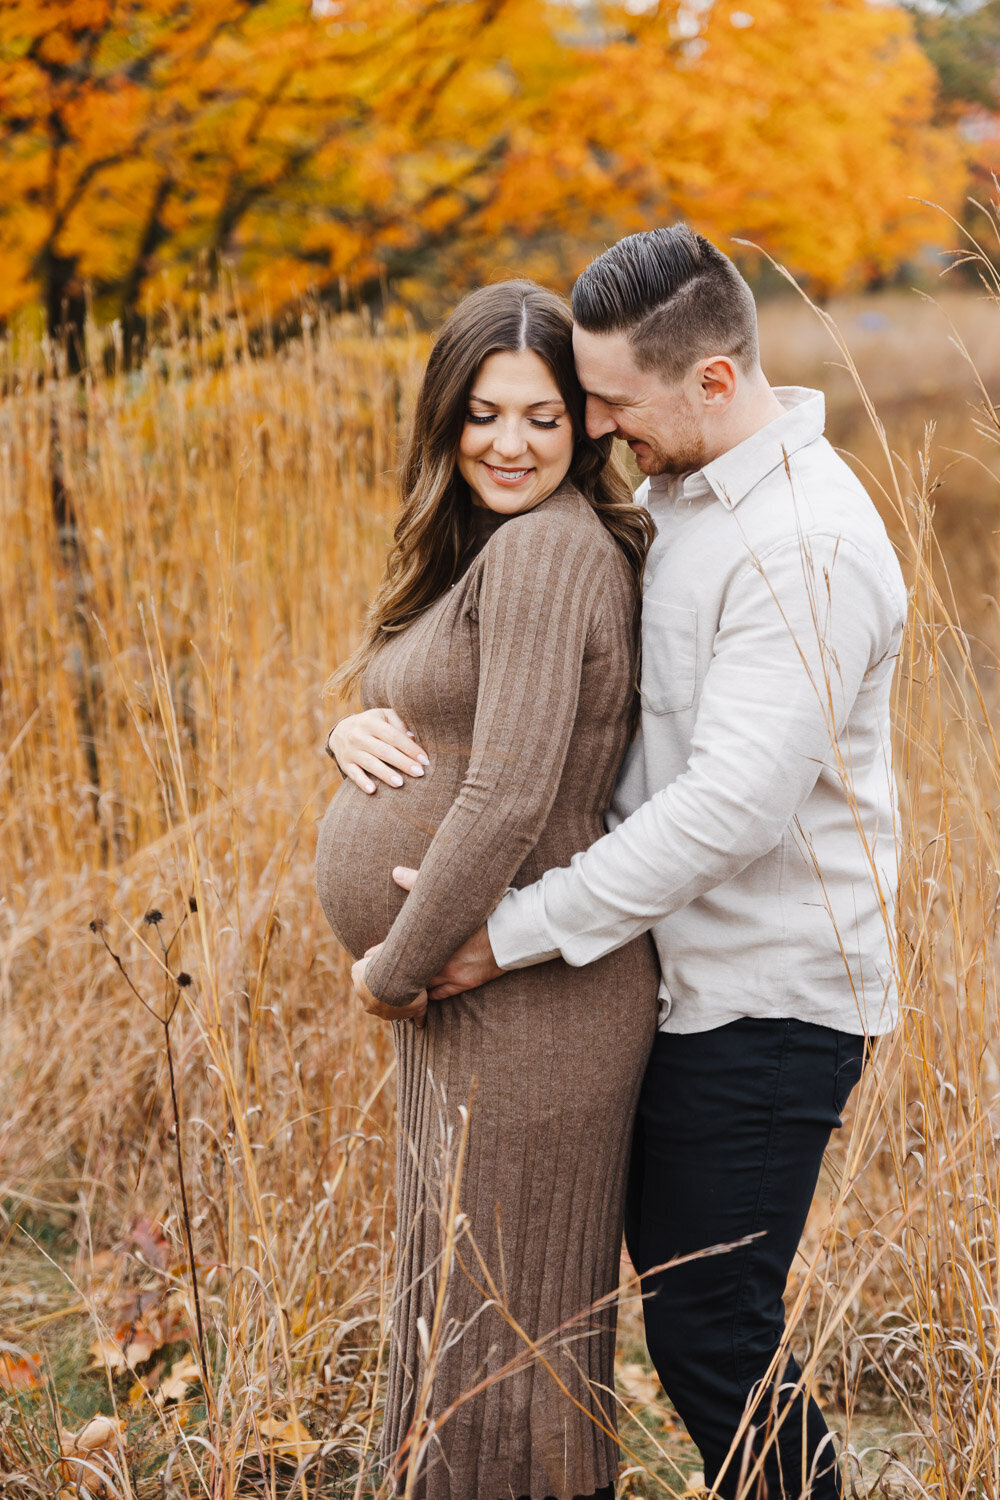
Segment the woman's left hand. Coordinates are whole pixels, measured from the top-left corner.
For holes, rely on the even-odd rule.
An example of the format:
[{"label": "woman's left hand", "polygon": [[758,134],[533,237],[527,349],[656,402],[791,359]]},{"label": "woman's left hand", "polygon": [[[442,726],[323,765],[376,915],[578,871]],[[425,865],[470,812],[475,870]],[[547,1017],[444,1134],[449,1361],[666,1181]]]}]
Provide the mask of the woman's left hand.
[{"label": "woman's left hand", "polygon": [[366,1012],[382,1020],[393,1021],[411,1019],[419,1030],[425,1026],[428,998],[426,990],[421,991],[417,998],[408,1005],[393,1005],[379,1000],[370,990],[365,982],[365,973],[370,962],[378,951],[378,947],[369,950],[363,958],[352,966],[352,979],[354,991]]}]

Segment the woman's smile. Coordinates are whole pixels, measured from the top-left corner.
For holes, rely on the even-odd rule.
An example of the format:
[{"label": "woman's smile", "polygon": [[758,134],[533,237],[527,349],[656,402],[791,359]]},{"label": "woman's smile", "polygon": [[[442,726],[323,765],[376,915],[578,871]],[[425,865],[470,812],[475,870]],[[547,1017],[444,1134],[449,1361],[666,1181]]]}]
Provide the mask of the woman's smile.
[{"label": "woman's smile", "polygon": [[505,485],[512,485],[520,483],[534,472],[534,468],[505,469],[484,461],[483,466],[494,480]]}]

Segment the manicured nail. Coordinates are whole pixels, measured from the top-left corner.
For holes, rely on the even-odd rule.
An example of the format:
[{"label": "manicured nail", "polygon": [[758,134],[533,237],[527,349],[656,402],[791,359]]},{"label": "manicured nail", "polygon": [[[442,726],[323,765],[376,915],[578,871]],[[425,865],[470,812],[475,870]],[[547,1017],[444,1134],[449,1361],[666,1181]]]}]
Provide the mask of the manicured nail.
[{"label": "manicured nail", "polygon": [[402,786],[403,783],[402,778],[394,774],[393,774],[390,779],[392,785],[397,787]]},{"label": "manicured nail", "polygon": [[407,730],[406,733],[408,737],[415,739],[415,735],[413,731]]},{"label": "manicured nail", "polygon": [[410,767],[410,771],[413,776],[422,777],[424,773],[423,769],[420,765],[413,763]]},{"label": "manicured nail", "polygon": [[375,792],[375,787],[373,783],[369,782],[364,782],[364,789],[366,793],[371,794]]},{"label": "manicured nail", "polygon": [[421,752],[418,755],[418,759],[420,763],[424,766],[429,766],[429,759],[425,753]]}]

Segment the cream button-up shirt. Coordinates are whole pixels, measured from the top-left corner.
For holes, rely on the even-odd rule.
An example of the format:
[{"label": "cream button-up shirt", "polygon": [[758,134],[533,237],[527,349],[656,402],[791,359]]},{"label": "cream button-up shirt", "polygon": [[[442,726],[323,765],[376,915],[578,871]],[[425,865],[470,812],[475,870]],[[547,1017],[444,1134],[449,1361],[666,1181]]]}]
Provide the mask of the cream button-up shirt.
[{"label": "cream button-up shirt", "polygon": [[890,747],[890,691],[908,603],[901,572],[881,520],[863,486],[823,437],[824,401],[820,392],[786,387],[776,392],[786,412],[756,434],[686,479],[653,478],[638,493],[657,525],[645,576],[642,618],[641,726],[622,768],[605,837],[533,885],[507,894],[488,923],[497,963],[515,969],[562,955],[571,965],[585,965],[651,929],[661,964],[661,1030],[704,1031],[742,1017],[797,1018],[851,1032],[883,1033],[894,1027],[898,1005],[893,973],[894,906],[897,877],[896,802]]}]

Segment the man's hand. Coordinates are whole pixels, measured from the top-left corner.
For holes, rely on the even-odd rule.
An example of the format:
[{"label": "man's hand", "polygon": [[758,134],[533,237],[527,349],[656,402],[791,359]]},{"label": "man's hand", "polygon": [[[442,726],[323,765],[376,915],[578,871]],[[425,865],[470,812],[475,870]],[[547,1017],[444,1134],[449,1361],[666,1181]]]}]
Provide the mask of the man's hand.
[{"label": "man's hand", "polygon": [[326,743],[327,752],[336,760],[344,775],[368,794],[376,792],[375,778],[390,786],[403,786],[403,773],[415,778],[422,777],[429,759],[399,716],[389,708],[378,708],[350,715],[340,720],[329,733]]},{"label": "man's hand", "polygon": [[419,1030],[426,1026],[426,1013],[428,1001],[427,991],[422,991],[414,1001],[405,1006],[396,1006],[378,1000],[372,993],[365,982],[366,969],[381,945],[367,950],[364,958],[356,962],[352,968],[352,980],[355,993],[366,1011],[379,1019],[391,1021],[411,1019]]},{"label": "man's hand", "polygon": [[[490,943],[487,929],[484,925],[471,935],[446,963],[440,973],[435,976],[428,987],[429,998],[436,1000],[446,999],[480,986],[498,977],[504,972],[496,963]],[[412,890],[418,871],[407,867],[395,867],[392,875],[397,884],[407,891]]]}]

